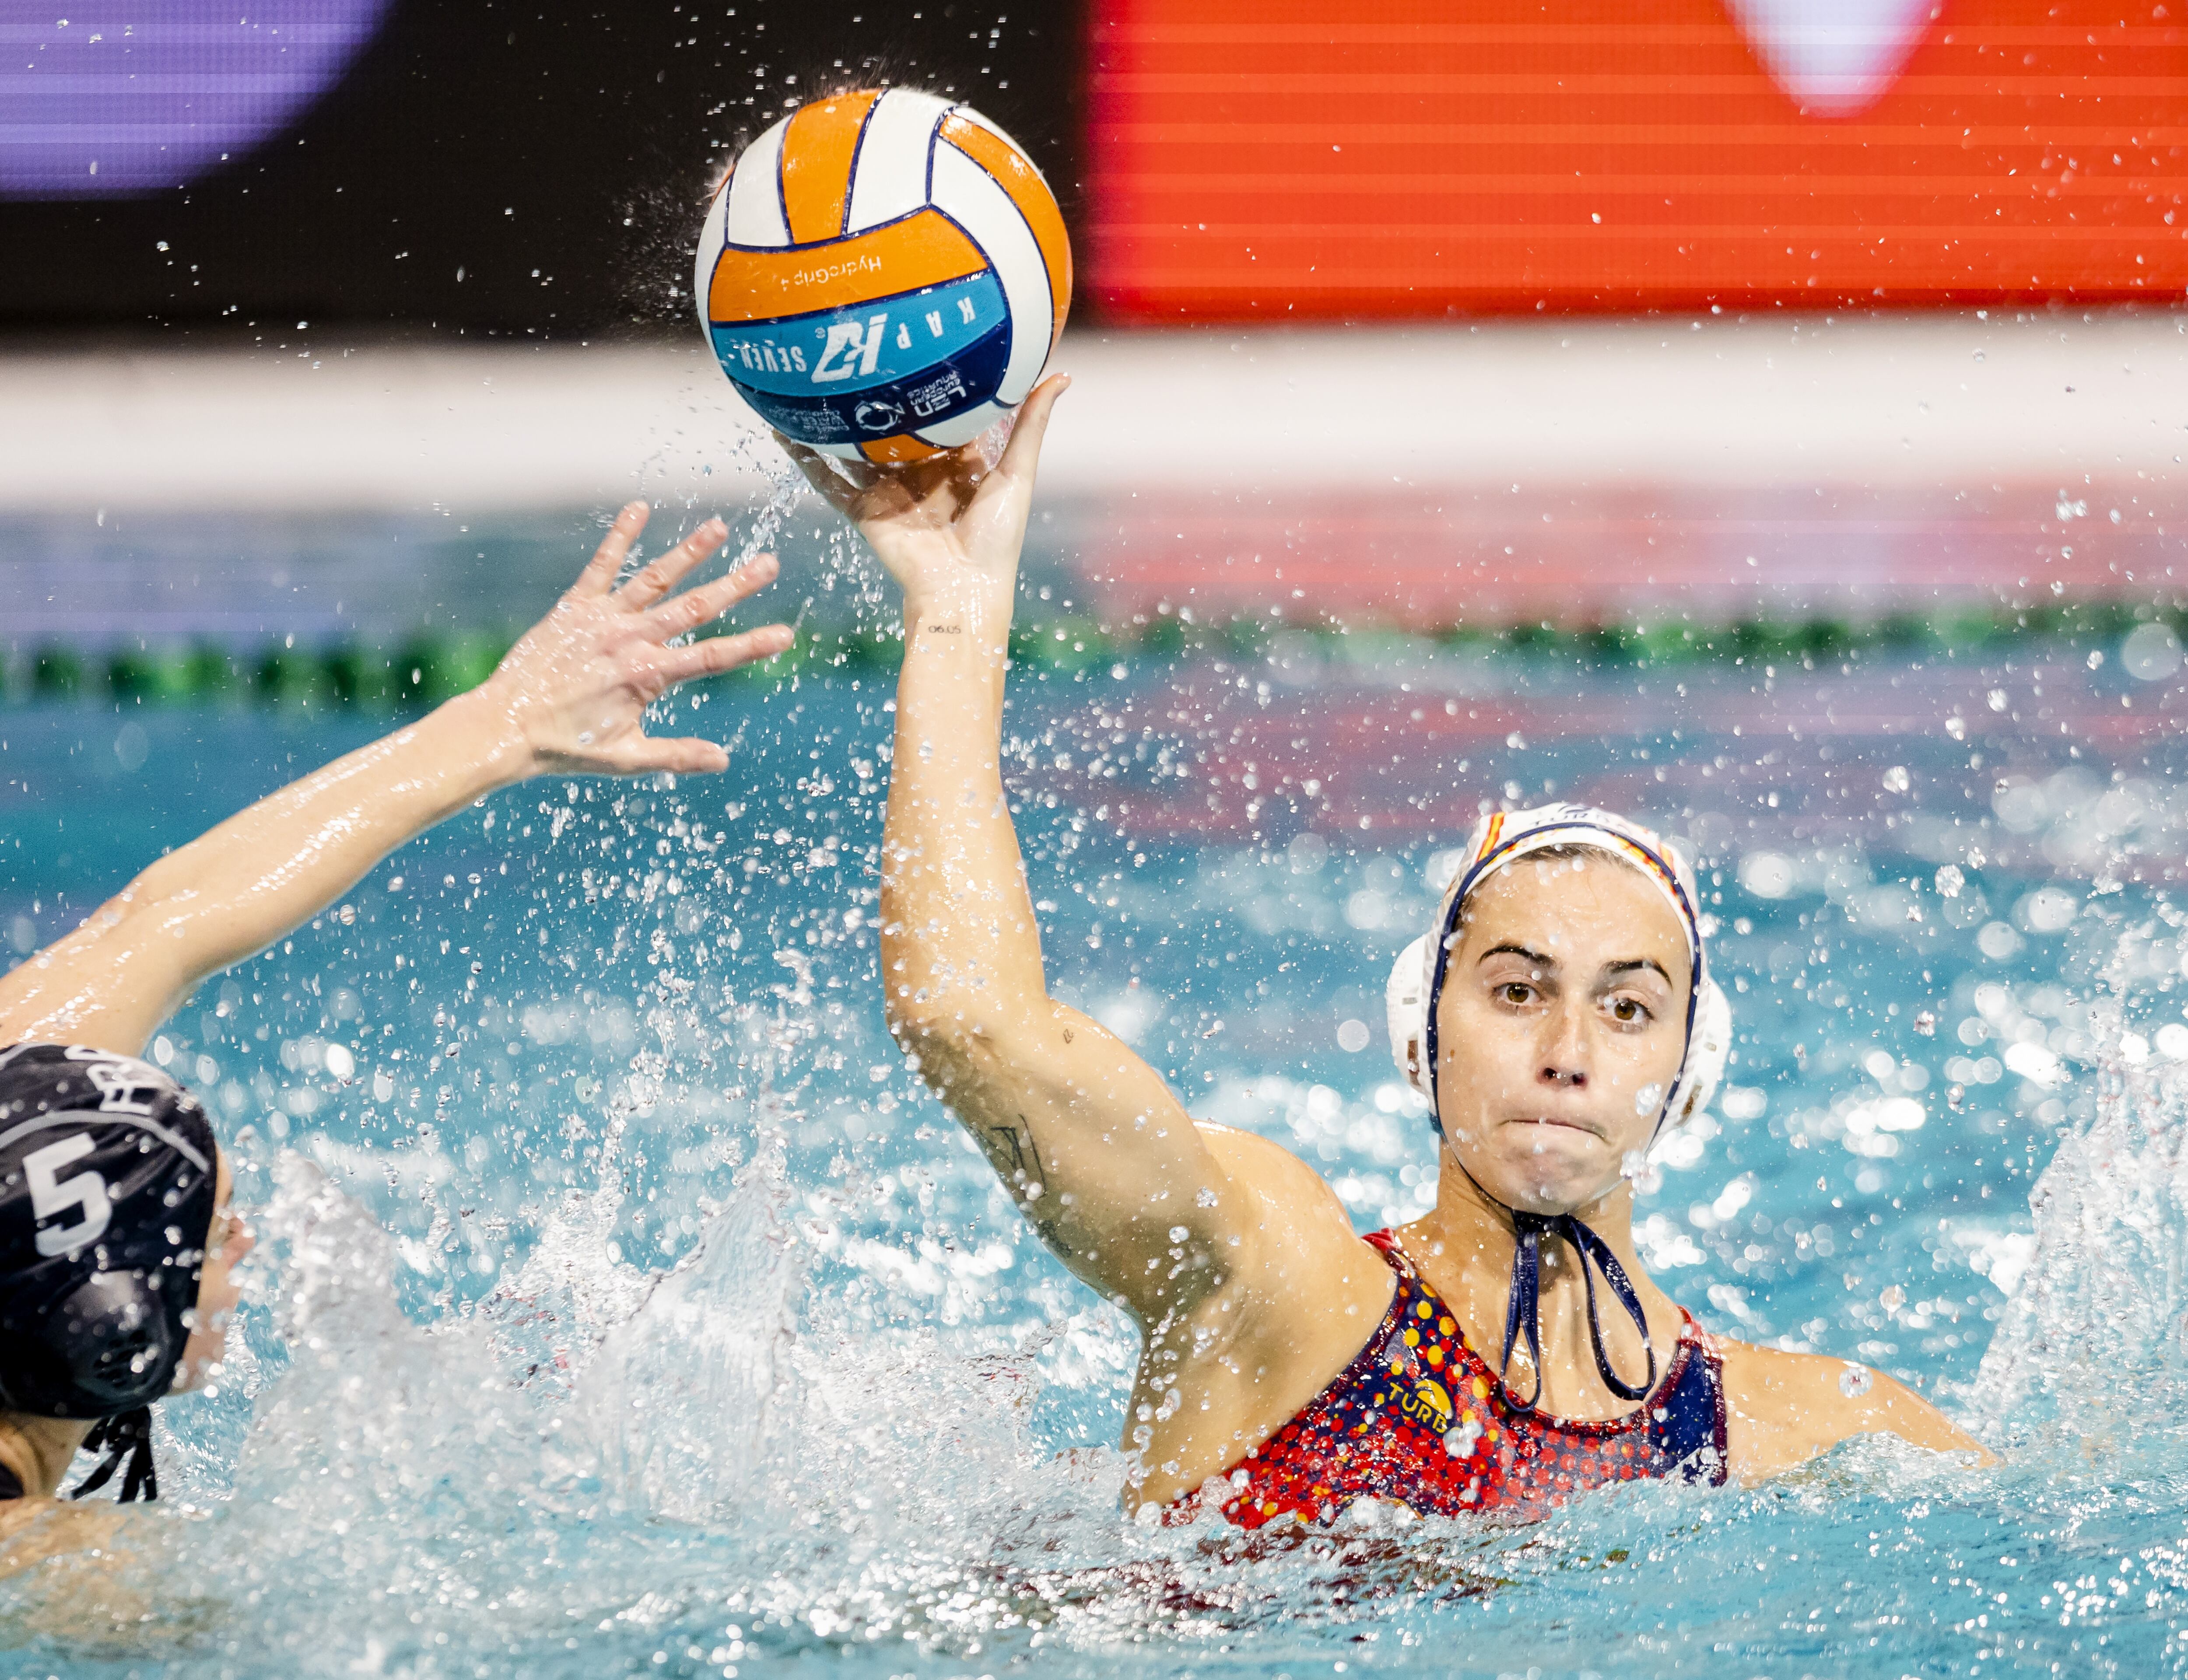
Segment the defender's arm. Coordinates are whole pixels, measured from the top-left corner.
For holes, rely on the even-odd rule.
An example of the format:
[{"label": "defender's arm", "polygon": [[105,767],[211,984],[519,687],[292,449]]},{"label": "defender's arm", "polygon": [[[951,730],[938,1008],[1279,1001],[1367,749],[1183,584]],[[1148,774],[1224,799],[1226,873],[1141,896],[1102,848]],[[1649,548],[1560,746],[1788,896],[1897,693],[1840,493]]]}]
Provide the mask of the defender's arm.
[{"label": "defender's arm", "polygon": [[712,520],[617,590],[613,578],[647,516],[643,503],[627,506],[575,585],[480,688],[262,800],[148,868],[76,929],[0,978],[0,1046],[37,1039],[133,1053],[206,976],[259,950],[331,903],[392,849],[486,793],[539,771],[618,774],[721,770],[727,756],[712,741],[649,739],[641,727],[644,708],[676,684],[779,653],[791,639],[783,626],[675,647],[667,640],[703,625],[774,576],[773,557],[764,556],[730,576],[665,600],[674,583],[724,542],[726,528]]}]

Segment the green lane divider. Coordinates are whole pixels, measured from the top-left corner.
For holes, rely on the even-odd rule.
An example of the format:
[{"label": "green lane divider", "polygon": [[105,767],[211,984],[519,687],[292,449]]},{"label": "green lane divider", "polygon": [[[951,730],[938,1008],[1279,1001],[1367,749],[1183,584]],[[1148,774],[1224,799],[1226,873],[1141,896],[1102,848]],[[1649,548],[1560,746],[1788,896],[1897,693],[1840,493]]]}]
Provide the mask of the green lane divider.
[{"label": "green lane divider", "polygon": [[[1700,623],[1673,617],[1596,624],[1454,624],[1435,629],[1237,618],[1209,623],[1164,611],[1120,624],[1071,614],[1030,618],[1013,628],[1008,649],[1014,665],[1066,678],[1123,667],[1127,676],[1183,659],[1211,659],[1342,675],[1434,667],[1438,661],[1496,654],[1639,668],[1707,662],[1779,666],[1850,661],[1880,654],[1963,659],[1995,651],[2016,639],[2045,636],[2107,650],[2140,623],[2163,622],[2188,639],[2188,609],[2106,601],[2056,602],[2023,609],[1955,606],[1929,614],[1900,613],[1864,623],[1838,617]],[[204,645],[93,651],[51,644],[0,662],[0,697],[14,702],[121,700],[150,705],[263,705],[279,708],[414,710],[436,704],[484,680],[512,643],[513,635],[481,631],[412,637],[392,647],[272,646],[251,652]],[[808,629],[790,651],[715,681],[722,688],[769,687],[814,676],[883,679],[894,673],[902,647],[896,629]]]}]

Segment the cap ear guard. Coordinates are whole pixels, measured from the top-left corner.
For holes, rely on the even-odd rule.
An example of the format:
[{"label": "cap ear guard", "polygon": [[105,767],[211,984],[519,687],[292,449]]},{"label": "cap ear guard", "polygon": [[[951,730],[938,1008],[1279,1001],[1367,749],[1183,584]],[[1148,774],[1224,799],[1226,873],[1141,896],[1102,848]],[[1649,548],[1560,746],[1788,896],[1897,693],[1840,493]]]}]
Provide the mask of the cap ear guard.
[{"label": "cap ear guard", "polygon": [[187,1328],[177,1321],[158,1285],[141,1273],[101,1272],[87,1280],[53,1308],[47,1317],[78,1394],[99,1401],[108,1412],[133,1410],[170,1392],[187,1342]]},{"label": "cap ear guard", "polygon": [[1706,975],[1697,995],[1690,1040],[1684,1067],[1668,1098],[1657,1135],[1658,1139],[1691,1121],[1712,1102],[1726,1074],[1734,1034],[1728,1000],[1715,979]]},{"label": "cap ear guard", "polygon": [[1406,946],[1397,956],[1386,984],[1386,1018],[1391,1054],[1400,1073],[1412,1088],[1430,1101],[1430,1119],[1441,1135],[1441,1123],[1435,1118],[1432,1074],[1425,1064],[1427,1004],[1432,974],[1430,935],[1422,935]]},{"label": "cap ear guard", "polygon": [[99,1418],[141,1407],[169,1393],[185,1350],[188,1335],[159,1283],[140,1272],[94,1272],[27,1322],[11,1322],[7,1367],[0,1373],[0,1403],[16,1410],[66,1418]]}]

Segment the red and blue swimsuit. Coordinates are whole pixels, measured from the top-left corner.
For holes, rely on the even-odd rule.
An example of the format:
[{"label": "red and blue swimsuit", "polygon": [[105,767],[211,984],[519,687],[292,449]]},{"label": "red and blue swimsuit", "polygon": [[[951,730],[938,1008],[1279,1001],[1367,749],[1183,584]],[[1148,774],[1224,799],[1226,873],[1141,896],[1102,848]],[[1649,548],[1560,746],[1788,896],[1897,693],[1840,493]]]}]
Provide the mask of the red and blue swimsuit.
[{"label": "red and blue swimsuit", "polygon": [[1230,1469],[1220,1509],[1233,1523],[1251,1530],[1284,1517],[1324,1523],[1363,1497],[1401,1503],[1424,1515],[1492,1510],[1537,1515],[1579,1493],[1620,1481],[1672,1476],[1721,1485],[1726,1478],[1726,1415],[1721,1361],[1688,1315],[1668,1368],[1638,1409],[1619,1418],[1594,1422],[1565,1419],[1516,1407],[1503,1384],[1468,1343],[1454,1316],[1385,1231],[1367,1237],[1398,1275],[1393,1301],[1376,1332],[1345,1369],[1293,1419]]}]

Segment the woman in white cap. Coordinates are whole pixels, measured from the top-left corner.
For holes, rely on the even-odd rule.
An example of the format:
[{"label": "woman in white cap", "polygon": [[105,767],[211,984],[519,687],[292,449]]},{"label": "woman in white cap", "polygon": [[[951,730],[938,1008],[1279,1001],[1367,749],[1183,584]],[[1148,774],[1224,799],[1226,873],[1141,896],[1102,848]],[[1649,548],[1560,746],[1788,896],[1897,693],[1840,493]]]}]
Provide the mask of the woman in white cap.
[{"label": "woman in white cap", "polygon": [[1181,1515],[1211,1504],[1238,1525],[1327,1520],[1364,1497],[1435,1513],[1540,1509],[1588,1487],[1643,1476],[1756,1481],[1866,1431],[1982,1457],[1982,1446],[1891,1378],[1835,1358],[1762,1349],[1705,1333],[1647,1277],[1632,1241],[1632,1175],[1661,1132],[1698,1113],[1723,1070],[1729,1018],[1708,970],[1689,869],[1666,843],[1620,817],[1562,806],[1486,821],[1430,931],[1401,958],[1390,989],[1394,1055],[1429,1102],[1441,1142],[1437,1205],[1412,1226],[1360,1238],[1332,1189],[1306,1164],[1268,1140],[1193,1120],[1154,1071],[1098,1023],[1051,997],[999,766],[1004,675],[1018,561],[1042,433],[1064,380],[1035,391],[994,468],[975,448],[884,471],[797,454],[816,488],[855,522],[906,596],[883,884],[881,970],[890,1027],[1065,1266],[1135,1316],[1144,1341],[1125,1429],[1136,1509]]}]

